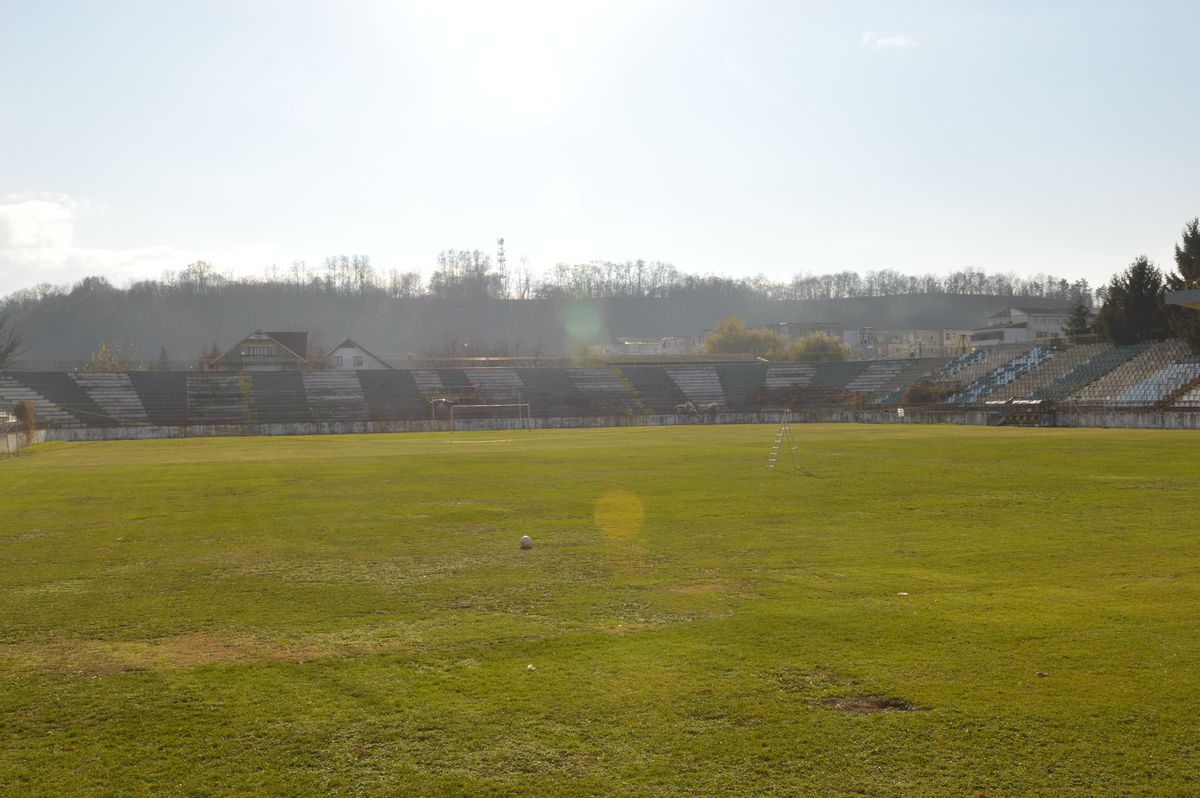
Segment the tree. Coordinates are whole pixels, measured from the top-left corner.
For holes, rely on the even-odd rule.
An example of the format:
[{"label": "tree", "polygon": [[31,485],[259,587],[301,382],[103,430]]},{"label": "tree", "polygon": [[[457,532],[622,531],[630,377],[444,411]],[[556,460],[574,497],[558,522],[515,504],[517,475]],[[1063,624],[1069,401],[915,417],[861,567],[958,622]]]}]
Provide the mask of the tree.
[{"label": "tree", "polygon": [[1113,277],[1107,287],[1104,303],[1096,319],[1097,330],[1106,340],[1119,345],[1123,345],[1152,340],[1159,341],[1169,337],[1169,331],[1164,301],[1165,288],[1162,273],[1146,256],[1138,256],[1125,271]]},{"label": "tree", "polygon": [[783,356],[784,361],[798,363],[827,362],[840,362],[848,360],[852,353],[849,347],[837,338],[822,332],[818,332],[803,337],[788,346]]},{"label": "tree", "polygon": [[167,351],[165,346],[162,346],[157,360],[155,364],[155,369],[159,371],[166,371],[170,369],[170,362]]},{"label": "tree", "polygon": [[1094,333],[1094,328],[1091,311],[1085,300],[1079,297],[1072,308],[1064,332],[1068,339],[1074,340]]},{"label": "tree", "polygon": [[21,332],[13,323],[7,313],[0,313],[0,371],[10,368],[15,360],[23,351]]},{"label": "tree", "polygon": [[100,344],[97,350],[91,354],[89,363],[84,367],[84,371],[91,372],[120,372],[128,370],[128,359],[122,346],[117,343],[110,344],[105,342]]},{"label": "tree", "polygon": [[730,316],[718,323],[705,339],[705,352],[712,354],[745,354],[763,357],[783,352],[787,348],[786,339],[775,333],[765,330],[752,330],[747,328],[743,320],[737,316]]},{"label": "tree", "polygon": [[[1195,218],[1186,224],[1182,232],[1182,244],[1175,245],[1175,259],[1177,272],[1166,277],[1167,289],[1174,291],[1196,289],[1200,288],[1200,218]],[[1171,329],[1174,334],[1188,343],[1194,351],[1200,352],[1200,312],[1188,308],[1168,306],[1168,318]]]}]

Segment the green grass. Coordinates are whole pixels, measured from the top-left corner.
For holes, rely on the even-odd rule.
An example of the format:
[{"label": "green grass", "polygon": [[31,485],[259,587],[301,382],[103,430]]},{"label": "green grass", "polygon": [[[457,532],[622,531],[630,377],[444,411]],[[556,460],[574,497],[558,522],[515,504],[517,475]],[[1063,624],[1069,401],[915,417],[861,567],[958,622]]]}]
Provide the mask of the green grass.
[{"label": "green grass", "polygon": [[[229,439],[42,445],[0,464],[0,795],[498,795],[1063,796],[1200,794],[1199,723],[1200,499],[1195,489],[1200,436],[1170,432],[845,425],[796,427],[809,476],[764,470],[774,428],[761,426],[469,434]],[[870,700],[891,705],[882,712],[851,711]],[[518,549],[521,534],[534,537],[533,551]]]}]

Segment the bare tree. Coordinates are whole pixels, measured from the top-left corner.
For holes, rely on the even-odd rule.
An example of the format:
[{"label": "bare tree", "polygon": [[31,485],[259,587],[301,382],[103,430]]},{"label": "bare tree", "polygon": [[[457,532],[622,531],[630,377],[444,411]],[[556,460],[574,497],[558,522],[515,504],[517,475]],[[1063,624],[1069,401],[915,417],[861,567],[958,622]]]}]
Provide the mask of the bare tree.
[{"label": "bare tree", "polygon": [[0,315],[0,371],[10,368],[14,362],[24,351],[20,330],[14,324],[8,314],[4,313]]}]

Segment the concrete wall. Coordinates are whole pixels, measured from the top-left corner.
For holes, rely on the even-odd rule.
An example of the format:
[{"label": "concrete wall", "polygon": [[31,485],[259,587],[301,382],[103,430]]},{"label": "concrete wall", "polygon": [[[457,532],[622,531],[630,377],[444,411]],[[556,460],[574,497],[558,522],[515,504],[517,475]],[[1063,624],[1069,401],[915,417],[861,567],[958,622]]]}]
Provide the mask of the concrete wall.
[{"label": "concrete wall", "polygon": [[36,430],[31,436],[24,432],[13,432],[0,435],[0,457],[16,454],[18,450],[32,444],[41,443],[46,440],[46,430]]}]

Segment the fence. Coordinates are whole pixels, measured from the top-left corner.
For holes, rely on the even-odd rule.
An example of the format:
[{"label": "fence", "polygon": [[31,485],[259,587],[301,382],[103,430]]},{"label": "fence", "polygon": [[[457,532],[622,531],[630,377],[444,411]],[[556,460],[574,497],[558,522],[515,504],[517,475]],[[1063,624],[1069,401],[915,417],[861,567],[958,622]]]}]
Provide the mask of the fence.
[{"label": "fence", "polygon": [[37,430],[31,434],[24,432],[9,432],[0,434],[0,457],[5,457],[16,454],[18,450],[32,444],[41,443],[46,440],[46,430]]}]

